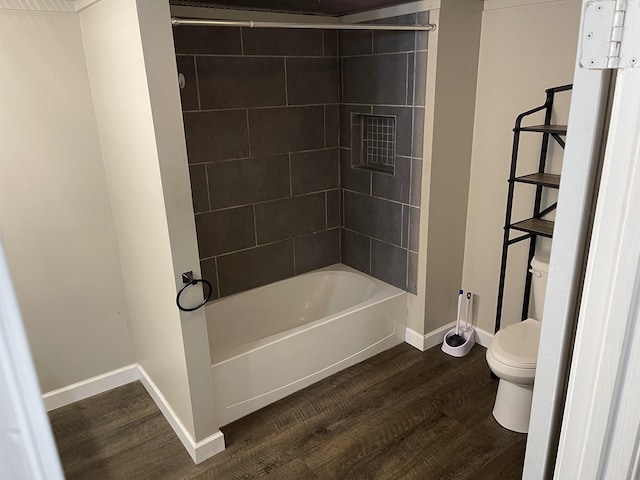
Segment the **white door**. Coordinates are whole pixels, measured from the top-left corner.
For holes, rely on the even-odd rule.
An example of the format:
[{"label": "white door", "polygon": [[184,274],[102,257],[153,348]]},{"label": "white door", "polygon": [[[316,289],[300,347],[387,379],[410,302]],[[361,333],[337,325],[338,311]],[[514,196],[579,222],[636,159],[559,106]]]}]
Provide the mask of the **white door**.
[{"label": "white door", "polygon": [[[567,144],[554,241],[534,393],[534,402],[523,479],[624,479],[638,478],[640,435],[640,325],[640,217],[640,69],[636,68],[640,59],[640,40],[640,4],[638,0],[619,2],[603,0],[583,3],[583,8]],[[601,182],[595,192],[593,180],[599,177]],[[597,198],[593,222],[593,202]]]},{"label": "white door", "polygon": [[44,407],[12,284],[10,279],[3,248],[0,243],[0,479],[23,480],[58,480],[64,478],[50,426]]},{"label": "white door", "polygon": [[640,69],[630,68],[618,72],[608,141],[581,306],[556,466],[555,478],[606,479],[636,479],[640,477],[640,299]]}]

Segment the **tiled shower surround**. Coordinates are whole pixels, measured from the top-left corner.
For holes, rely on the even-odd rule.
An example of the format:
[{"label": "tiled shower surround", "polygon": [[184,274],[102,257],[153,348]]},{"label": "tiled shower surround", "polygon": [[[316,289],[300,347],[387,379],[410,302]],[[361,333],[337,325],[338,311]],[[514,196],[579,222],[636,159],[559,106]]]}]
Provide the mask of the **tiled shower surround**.
[{"label": "tiled shower surround", "polygon": [[[361,31],[340,31],[339,48],[341,68],[340,143],[340,174],[343,209],[341,240],[342,262],[400,288],[416,293],[420,204],[426,71],[428,32]],[[351,113],[385,115],[396,116],[396,162],[394,175],[351,167]],[[377,22],[412,25],[428,23],[428,12],[392,18]]]},{"label": "tiled shower surround", "polygon": [[[187,80],[181,94],[202,274],[215,285],[213,298],[220,298],[341,261],[401,288],[415,291],[415,275],[409,280],[408,269],[418,247],[409,230],[415,223],[419,192],[411,184],[419,184],[420,155],[414,150],[412,129],[414,77],[421,69],[414,69],[415,53],[416,34],[409,32],[356,32],[352,37],[341,32],[341,59],[338,55],[338,35],[336,31],[197,27],[178,27],[174,29],[178,69]],[[350,169],[348,164],[350,140],[347,129],[351,111],[364,111],[397,116],[398,132],[396,175]],[[415,16],[401,18],[401,22],[416,22]],[[400,97],[400,83],[404,84],[404,96]],[[368,35],[370,50],[363,48]]]}]

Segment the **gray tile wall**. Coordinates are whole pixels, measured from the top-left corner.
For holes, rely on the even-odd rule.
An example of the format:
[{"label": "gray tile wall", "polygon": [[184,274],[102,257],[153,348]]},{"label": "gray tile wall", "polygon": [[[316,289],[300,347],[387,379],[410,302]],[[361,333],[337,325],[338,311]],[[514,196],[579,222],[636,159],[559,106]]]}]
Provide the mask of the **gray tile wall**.
[{"label": "gray tile wall", "polygon": [[[426,71],[427,32],[341,31],[339,37],[339,52],[341,67],[340,142],[340,170],[342,202],[341,244],[342,262],[405,290],[416,293],[421,180]],[[394,175],[351,168],[351,112],[390,115],[396,116],[396,162]],[[428,12],[385,19],[379,23],[411,24],[428,23]]]},{"label": "gray tile wall", "polygon": [[219,298],[335,263],[340,262],[339,117],[340,78],[336,31],[276,30],[200,27],[177,27],[174,32],[178,69],[185,77],[186,83],[181,93],[197,233],[203,276],[214,283],[214,298]]},{"label": "gray tile wall", "polygon": [[[197,27],[174,28],[178,70],[187,78],[181,92],[194,207],[203,276],[214,283],[214,299],[230,295],[340,261],[415,294],[417,263],[426,71],[427,32],[340,31],[303,30],[276,30]],[[394,175],[351,168],[350,112],[395,115],[397,120],[397,155]],[[427,12],[379,21],[403,24],[428,23]]]}]

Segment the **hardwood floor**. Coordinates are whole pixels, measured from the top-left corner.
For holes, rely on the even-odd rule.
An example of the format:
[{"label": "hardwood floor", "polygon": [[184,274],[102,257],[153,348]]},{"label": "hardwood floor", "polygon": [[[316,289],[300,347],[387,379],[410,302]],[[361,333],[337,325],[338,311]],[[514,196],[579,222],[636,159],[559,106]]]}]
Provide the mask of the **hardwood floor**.
[{"label": "hardwood floor", "polygon": [[498,382],[490,379],[483,348],[476,346],[467,357],[459,359],[445,355],[436,347],[424,353],[402,344],[390,350],[332,376],[278,402],[222,428],[227,446],[225,451],[198,465],[194,464],[140,383],[136,382],[51,412],[50,417],[67,479],[247,479],[268,477],[279,480],[350,479],[463,479],[484,480],[521,478],[526,436],[505,430],[496,423],[491,414]]}]

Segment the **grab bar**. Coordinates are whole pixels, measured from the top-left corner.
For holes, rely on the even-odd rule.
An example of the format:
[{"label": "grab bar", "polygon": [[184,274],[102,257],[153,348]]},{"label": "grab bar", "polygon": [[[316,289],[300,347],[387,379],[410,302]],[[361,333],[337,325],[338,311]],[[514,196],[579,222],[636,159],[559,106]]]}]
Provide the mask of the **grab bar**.
[{"label": "grab bar", "polygon": [[[178,291],[176,299],[176,303],[179,309],[187,312],[194,311],[200,308],[206,304],[209,300],[212,294],[213,290],[212,284],[208,281],[204,279],[195,279],[192,271],[182,273],[182,280],[184,284],[182,288]],[[191,285],[195,285],[198,283],[202,283],[208,286],[208,292],[203,302],[196,306],[192,308],[187,308],[183,307],[180,303],[180,297],[183,292]]]}]

